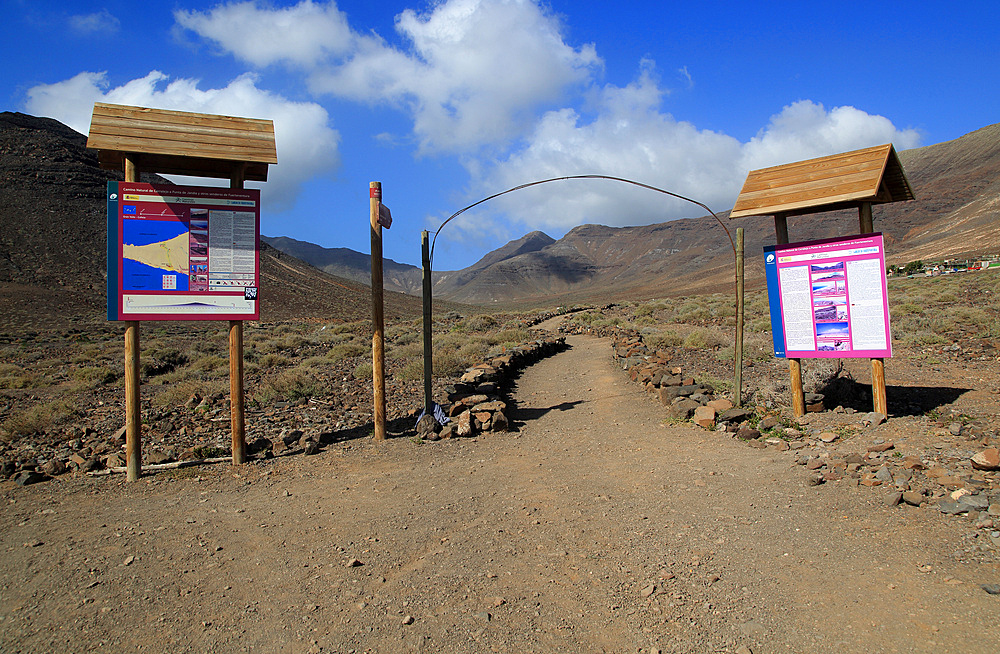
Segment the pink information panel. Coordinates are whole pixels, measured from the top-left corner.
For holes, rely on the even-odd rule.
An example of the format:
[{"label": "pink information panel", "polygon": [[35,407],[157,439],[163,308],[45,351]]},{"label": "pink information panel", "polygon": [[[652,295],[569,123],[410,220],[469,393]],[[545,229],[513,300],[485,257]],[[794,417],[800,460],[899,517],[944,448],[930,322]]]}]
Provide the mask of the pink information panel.
[{"label": "pink information panel", "polygon": [[892,356],[883,239],[881,233],[860,236],[764,247],[765,262],[775,356],[797,358],[884,358]]}]

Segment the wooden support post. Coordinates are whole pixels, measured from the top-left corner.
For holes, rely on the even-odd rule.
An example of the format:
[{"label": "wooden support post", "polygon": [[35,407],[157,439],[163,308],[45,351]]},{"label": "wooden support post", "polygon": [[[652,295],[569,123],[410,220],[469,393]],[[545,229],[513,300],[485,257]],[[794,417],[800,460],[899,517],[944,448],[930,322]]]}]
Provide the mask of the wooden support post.
[{"label": "wooden support post", "polygon": [[737,303],[735,353],[735,376],[734,403],[738,408],[742,403],[742,377],[743,355],[744,318],[744,228],[740,227],[736,229],[736,287]]},{"label": "wooden support post", "polygon": [[[888,416],[886,387],[884,369],[884,360],[880,358],[871,358],[873,406],[874,411]],[[859,207],[859,225],[861,234],[869,234],[874,232],[872,205],[870,202],[862,202]]]},{"label": "wooden support post", "polygon": [[244,464],[247,460],[245,429],[243,371],[243,322],[239,320],[229,320],[229,357],[232,457],[233,464]]},{"label": "wooden support post", "polygon": [[874,233],[872,206],[871,202],[862,202],[859,208],[859,218],[860,233],[861,235]]},{"label": "wooden support post", "polygon": [[383,264],[381,226],[379,222],[379,207],[381,203],[382,191],[381,182],[370,182],[371,271],[371,282],[373,329],[372,349],[373,363],[373,420],[374,424],[373,439],[378,442],[386,439],[385,369],[384,364],[384,321],[383,298]]},{"label": "wooden support post", "polygon": [[888,416],[886,385],[885,381],[884,362],[883,358],[871,358],[872,374],[873,407],[875,412]]},{"label": "wooden support post", "polygon": [[[800,417],[805,414],[805,402],[802,381],[801,362],[799,358],[788,358],[790,378],[790,389],[792,397],[792,403],[793,413],[795,417]],[[787,217],[783,214],[775,214],[774,218],[776,235],[776,243],[780,245],[789,243],[787,224]]]},{"label": "wooden support post", "polygon": [[425,412],[430,416],[433,411],[432,384],[433,361],[432,345],[432,295],[431,270],[429,244],[429,234],[426,230],[421,232],[422,266],[423,313],[424,397]]},{"label": "wooden support post", "polygon": [[136,481],[141,474],[141,419],[140,396],[140,321],[126,321],[125,326],[125,393],[126,415],[126,453],[127,481]]},{"label": "wooden support post", "polygon": [[[242,320],[229,320],[229,354],[232,462],[236,464],[244,464],[247,460],[245,429],[244,397],[243,324]],[[234,168],[231,180],[231,189],[243,189],[245,178],[245,165],[241,165]]]},{"label": "wooden support post", "polygon": [[[140,321],[125,321],[125,392],[126,426],[126,455],[127,481],[137,481],[141,474],[141,420],[140,387]],[[124,159],[124,173],[126,182],[138,182],[140,173],[133,155],[126,155]]]}]

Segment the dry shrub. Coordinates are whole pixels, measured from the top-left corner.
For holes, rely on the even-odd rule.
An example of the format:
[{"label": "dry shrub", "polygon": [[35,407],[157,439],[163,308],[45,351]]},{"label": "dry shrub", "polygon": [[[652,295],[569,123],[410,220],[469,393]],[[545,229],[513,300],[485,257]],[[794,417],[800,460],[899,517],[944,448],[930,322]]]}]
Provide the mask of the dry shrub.
[{"label": "dry shrub", "polygon": [[732,339],[719,333],[717,330],[706,328],[696,328],[688,333],[683,342],[683,346],[688,348],[707,349],[713,349],[728,344]]},{"label": "dry shrub", "polygon": [[22,367],[11,364],[0,364],[0,389],[23,389],[38,388],[47,385],[42,375],[36,371],[26,370]]},{"label": "dry shrub", "polygon": [[423,360],[415,360],[408,362],[399,369],[395,374],[395,376],[401,379],[410,381],[423,380]]},{"label": "dry shrub", "polygon": [[369,348],[361,343],[349,342],[345,342],[331,347],[327,355],[328,359],[335,363],[351,358],[363,355],[369,352]]},{"label": "dry shrub", "polygon": [[74,369],[72,373],[73,378],[87,386],[95,387],[106,384],[112,384],[121,377],[123,373],[116,369],[104,367],[90,366],[85,366]]},{"label": "dry shrub", "polygon": [[647,345],[655,349],[657,348],[674,347],[682,344],[684,339],[671,329],[657,332],[645,337],[644,340]]},{"label": "dry shrub", "polygon": [[193,362],[190,366],[195,370],[208,373],[224,370],[228,371],[229,363],[227,358],[213,354],[201,357]]},{"label": "dry shrub", "polygon": [[74,411],[70,404],[60,399],[38,404],[10,416],[0,426],[0,435],[5,440],[10,441],[17,438],[43,432],[65,421],[73,415]]},{"label": "dry shrub", "polygon": [[353,377],[358,380],[373,379],[373,365],[370,363],[359,363],[354,369],[352,373]]},{"label": "dry shrub", "polygon": [[475,331],[479,332],[494,329],[498,324],[497,319],[490,315],[486,314],[474,316],[465,321],[465,329],[471,331]]},{"label": "dry shrub", "polygon": [[296,368],[281,371],[275,375],[269,376],[262,380],[255,391],[254,396],[256,400],[263,402],[282,400],[290,401],[302,398],[308,398],[318,394],[320,390],[320,384],[314,374]]},{"label": "dry shrub", "polygon": [[434,378],[447,378],[462,375],[470,365],[465,359],[459,357],[457,353],[453,351],[437,352],[436,350],[433,357],[433,374]]},{"label": "dry shrub", "polygon": [[284,367],[290,364],[291,360],[277,353],[268,353],[259,358],[258,364],[260,368]]},{"label": "dry shrub", "polygon": [[153,405],[162,408],[173,408],[183,406],[192,396],[197,395],[203,398],[220,396],[229,392],[229,383],[223,380],[209,380],[188,379],[158,386],[157,390],[150,400]]}]

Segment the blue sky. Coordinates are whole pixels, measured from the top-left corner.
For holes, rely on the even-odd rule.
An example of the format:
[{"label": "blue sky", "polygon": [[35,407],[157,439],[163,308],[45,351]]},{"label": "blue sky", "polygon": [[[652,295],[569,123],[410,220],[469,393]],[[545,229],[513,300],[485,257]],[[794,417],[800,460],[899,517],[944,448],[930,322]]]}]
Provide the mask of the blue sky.
[{"label": "blue sky", "polygon": [[[367,183],[379,180],[395,223],[384,235],[384,256],[419,266],[421,229],[434,230],[446,216],[488,195],[534,180],[565,175],[602,174],[632,179],[694,198],[719,212],[729,209],[750,169],[890,142],[899,150],[946,141],[997,121],[1000,104],[1000,3],[800,2],[590,2],[517,0],[230,2],[178,0],[168,3],[7,0],[0,7],[4,71],[0,79],[0,109],[53,117],[86,134],[94,101],[273,119],[280,159],[263,188],[262,233],[369,252]],[[450,222],[437,241],[435,270],[458,269],[535,228],[557,238],[578,224],[635,225],[701,215],[703,210],[630,185],[599,181],[563,181],[505,195]]]}]

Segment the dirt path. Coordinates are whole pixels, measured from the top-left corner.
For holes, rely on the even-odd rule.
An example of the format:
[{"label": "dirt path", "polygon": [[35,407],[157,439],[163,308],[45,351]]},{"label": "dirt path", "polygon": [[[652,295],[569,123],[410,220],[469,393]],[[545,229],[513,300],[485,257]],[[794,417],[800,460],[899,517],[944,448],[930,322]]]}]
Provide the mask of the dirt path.
[{"label": "dirt path", "polygon": [[613,368],[606,341],[570,336],[570,350],[528,368],[514,386],[516,433],[417,445],[406,438],[333,446],[317,456],[282,458],[236,470],[226,466],[154,476],[131,486],[104,479],[61,479],[23,489],[4,484],[0,534],[0,651],[307,652],[453,651],[678,652],[994,652],[1000,650],[1000,597],[985,594],[979,584],[1000,582],[996,563],[958,563],[959,538],[944,517],[929,509],[887,507],[877,492],[840,483],[808,488],[788,454],[755,450],[723,435],[662,423],[662,408]]}]

